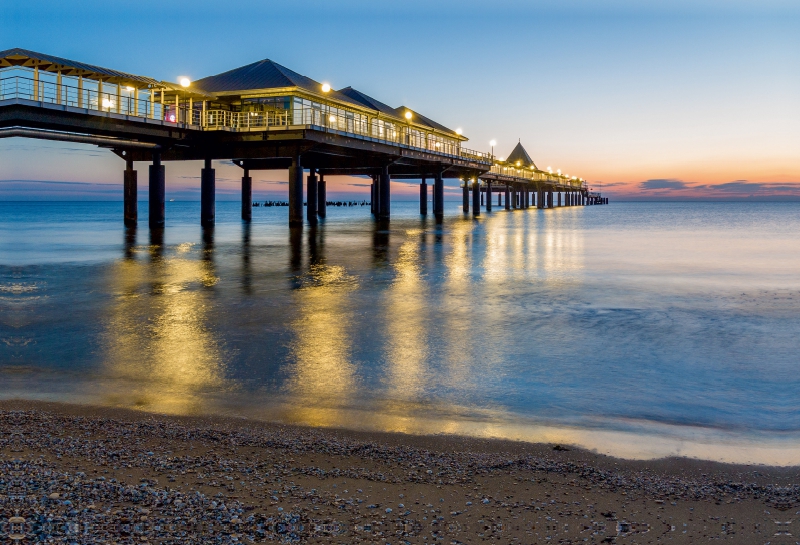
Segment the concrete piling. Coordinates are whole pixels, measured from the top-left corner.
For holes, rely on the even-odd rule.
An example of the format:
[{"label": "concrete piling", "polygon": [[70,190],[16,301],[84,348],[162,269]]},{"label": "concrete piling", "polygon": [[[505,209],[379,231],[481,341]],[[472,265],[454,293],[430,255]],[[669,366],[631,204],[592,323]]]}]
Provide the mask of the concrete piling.
[{"label": "concrete piling", "polygon": [[244,169],[241,188],[241,218],[245,221],[251,221],[252,217],[252,178],[250,177],[248,169]]},{"label": "concrete piling", "polygon": [[126,160],[126,168],[124,172],[124,225],[128,227],[135,227],[138,221],[138,205],[137,200],[138,194],[137,173],[133,168],[133,160]]},{"label": "concrete piling", "polygon": [[161,163],[161,157],[159,152],[154,152],[153,157],[153,164],[149,166],[149,200],[148,204],[149,212],[149,226],[152,228],[162,228],[165,223],[165,167]]}]

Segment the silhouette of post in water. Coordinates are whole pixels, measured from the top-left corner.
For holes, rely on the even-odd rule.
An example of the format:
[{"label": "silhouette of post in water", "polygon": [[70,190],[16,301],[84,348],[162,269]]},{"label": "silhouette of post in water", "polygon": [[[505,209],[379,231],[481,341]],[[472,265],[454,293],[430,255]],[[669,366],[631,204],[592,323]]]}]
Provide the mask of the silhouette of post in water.
[{"label": "silhouette of post in water", "polygon": [[463,200],[462,205],[463,211],[465,214],[469,212],[469,184],[468,180],[464,180],[463,185],[463,193],[462,198]]},{"label": "silhouette of post in water", "polygon": [[211,158],[205,158],[205,167],[201,172],[201,225],[205,227],[213,226],[215,222],[215,171],[211,166]]},{"label": "silhouette of post in water", "polygon": [[485,189],[486,193],[485,197],[486,207],[486,211],[489,212],[492,210],[492,204],[491,200],[492,194],[492,185],[490,181],[485,181]]},{"label": "silhouette of post in water", "polygon": [[137,180],[137,171],[133,169],[133,160],[126,160],[126,168],[124,172],[124,225],[127,227],[136,227],[138,219],[138,208],[137,199],[138,195]]}]

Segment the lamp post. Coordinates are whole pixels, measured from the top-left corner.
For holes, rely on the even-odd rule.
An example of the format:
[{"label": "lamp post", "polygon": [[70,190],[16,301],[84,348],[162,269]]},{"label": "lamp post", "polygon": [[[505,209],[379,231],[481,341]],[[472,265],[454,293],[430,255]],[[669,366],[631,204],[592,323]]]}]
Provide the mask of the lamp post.
[{"label": "lamp post", "polygon": [[[326,107],[326,117],[327,115],[326,124],[330,128],[332,124],[335,120],[335,117],[330,114],[330,105],[326,99],[325,103]],[[321,90],[323,94],[328,94],[331,90],[330,84],[326,82],[321,85]]]},{"label": "lamp post", "polygon": [[491,150],[491,155],[492,165],[494,162],[494,158],[493,149],[496,144],[496,142],[495,140],[491,140],[490,142]]},{"label": "lamp post", "polygon": [[[186,102],[186,90],[191,84],[190,79],[186,77],[182,77],[178,80],[180,84],[183,89],[184,99]],[[178,121],[180,121],[180,108],[178,104],[178,111],[176,112],[178,116]],[[188,121],[184,119],[184,123],[190,123],[190,118]]]}]

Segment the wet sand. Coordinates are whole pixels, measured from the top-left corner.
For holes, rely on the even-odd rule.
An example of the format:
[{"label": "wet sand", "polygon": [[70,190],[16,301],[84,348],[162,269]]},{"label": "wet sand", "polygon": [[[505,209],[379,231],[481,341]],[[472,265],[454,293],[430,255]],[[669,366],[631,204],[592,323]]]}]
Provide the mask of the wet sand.
[{"label": "wet sand", "polygon": [[296,427],[240,419],[166,416],[128,410],[23,401],[0,402],[0,531],[26,542],[48,537],[62,543],[232,543],[257,541],[296,543],[627,543],[696,542],[722,538],[727,543],[795,543],[800,493],[800,468],[731,465],[685,459],[642,461],[621,460],[563,446],[445,436],[416,436]]}]

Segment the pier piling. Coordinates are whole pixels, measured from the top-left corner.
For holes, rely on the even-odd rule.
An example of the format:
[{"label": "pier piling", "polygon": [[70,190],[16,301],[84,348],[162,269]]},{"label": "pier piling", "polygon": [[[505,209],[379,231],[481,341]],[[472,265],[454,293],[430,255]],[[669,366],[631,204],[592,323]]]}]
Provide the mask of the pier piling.
[{"label": "pier piling", "polygon": [[251,221],[252,217],[252,178],[250,177],[248,169],[244,169],[242,180],[241,193],[241,218],[245,221]]},{"label": "pier piling", "polygon": [[478,178],[475,178],[472,184],[473,199],[473,216],[480,216],[481,200],[481,194],[479,182]]},{"label": "pier piling", "polygon": [[133,227],[137,225],[138,217],[138,209],[137,198],[138,194],[137,181],[137,172],[133,168],[133,160],[126,160],[126,168],[124,172],[124,225],[128,227]]},{"label": "pier piling", "polygon": [[212,163],[210,158],[205,158],[205,166],[201,171],[201,226],[213,226],[215,222],[215,169],[211,168]]},{"label": "pier piling", "polygon": [[379,180],[379,220],[388,220],[390,217],[390,179],[389,168],[388,165],[382,168]]},{"label": "pier piling", "polygon": [[159,152],[153,152],[153,164],[149,166],[149,200],[148,204],[149,212],[149,226],[152,228],[162,228],[165,223],[165,166],[161,164],[161,156]]},{"label": "pier piling", "polygon": [[320,173],[319,178],[317,185],[317,213],[319,217],[324,219],[326,217],[327,203],[327,195],[326,182],[324,179],[324,175]]},{"label": "pier piling", "polygon": [[292,164],[289,168],[289,222],[291,226],[303,226],[303,171],[301,157],[298,155],[292,158]]},{"label": "pier piling", "polygon": [[442,220],[443,216],[444,209],[443,200],[443,179],[441,173],[437,173],[435,178],[434,185],[434,215],[437,220]]},{"label": "pier piling", "polygon": [[428,209],[428,186],[425,178],[423,177],[420,184],[420,215],[427,215]]},{"label": "pier piling", "polygon": [[309,171],[306,181],[306,213],[307,221],[311,224],[315,224],[317,220],[318,191],[316,170],[312,168]]}]

